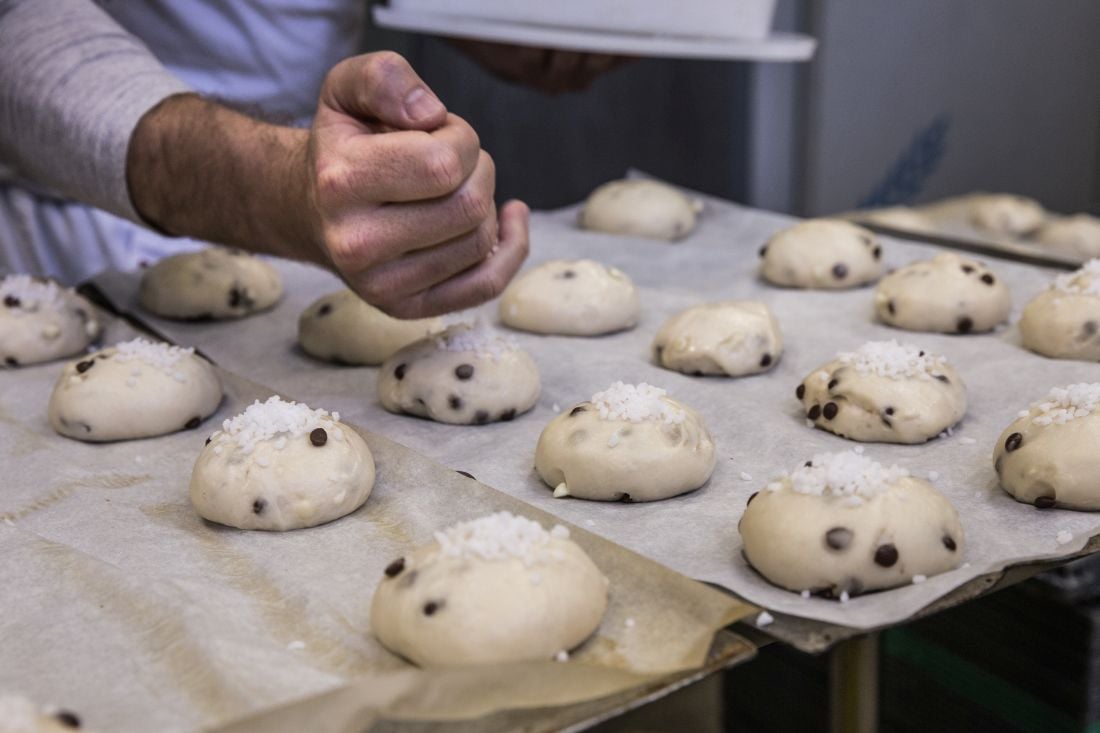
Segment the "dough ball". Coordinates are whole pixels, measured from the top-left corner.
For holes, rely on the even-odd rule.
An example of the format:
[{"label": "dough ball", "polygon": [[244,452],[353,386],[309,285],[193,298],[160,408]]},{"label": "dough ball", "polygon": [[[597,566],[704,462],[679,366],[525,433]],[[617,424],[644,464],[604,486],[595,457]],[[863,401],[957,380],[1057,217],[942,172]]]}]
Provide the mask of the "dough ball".
[{"label": "dough ball", "polygon": [[198,427],[203,420],[215,412],[222,400],[222,387],[214,368],[192,350],[139,338],[110,347],[67,365],[55,386],[49,402],[48,413],[50,424],[61,435],[88,442],[100,442],[146,438]]},{"label": "dough ball", "polygon": [[213,433],[197,459],[190,482],[190,498],[197,511],[205,519],[242,529],[287,530],[316,526],[342,517],[358,509],[369,497],[375,481],[375,466],[369,447],[355,430],[339,421],[339,415],[273,396],[263,403],[257,401],[238,416],[224,421],[222,429]]},{"label": "dough ball", "polygon": [[801,222],[774,235],[761,250],[763,277],[772,284],[797,288],[838,289],[857,287],[876,280],[882,273],[882,249],[876,235],[864,228],[846,221],[826,219],[814,219]]},{"label": "dough ball", "polygon": [[896,206],[862,211],[858,214],[863,221],[901,231],[923,233],[936,233],[939,229],[934,220],[927,215],[907,206]]},{"label": "dough ball", "polygon": [[548,532],[539,523],[504,511],[436,531],[434,542],[390,563],[372,599],[371,626],[378,639],[390,650],[423,667],[549,660],[580,645],[597,630],[608,604],[608,581],[582,549],[569,538],[569,530],[558,525]]},{"label": "dough ball", "polygon": [[640,179],[615,180],[601,185],[589,197],[580,213],[579,224],[584,229],[609,233],[667,240],[678,240],[690,234],[695,226],[698,205],[674,187],[656,181]]},{"label": "dough ball", "polygon": [[957,513],[951,502],[925,480],[910,476],[907,470],[896,466],[886,467],[855,451],[817,454],[812,459],[751,497],[739,524],[746,559],[766,580],[789,590],[842,598],[865,592],[909,584],[916,576],[932,576],[958,567],[965,550],[964,533]]},{"label": "dough ball", "polygon": [[1078,215],[1054,218],[1045,222],[1035,235],[1036,240],[1050,250],[1084,258],[1100,258],[1100,219],[1086,214]]},{"label": "dough ball", "polygon": [[766,305],[757,301],[739,301],[731,300],[698,305],[684,310],[667,320],[658,331],[652,346],[655,360],[660,366],[694,376],[709,375],[743,376],[767,371],[778,362],[784,348],[778,323]]},{"label": "dough ball", "polygon": [[153,314],[167,318],[189,320],[223,319],[238,318],[268,309],[278,302],[284,292],[277,270],[264,260],[239,250],[212,247],[200,251],[173,255],[161,260],[145,271],[140,285],[139,298],[142,307]]},{"label": "dough ball", "polygon": [[1007,285],[980,262],[951,253],[944,253],[925,261],[914,262],[887,274],[879,283],[874,296],[874,306],[879,320],[888,325],[908,330],[963,334],[990,331],[996,326],[1007,321],[1011,308],[1011,298]]},{"label": "dough ball", "polygon": [[842,437],[857,441],[913,444],[928,441],[959,422],[966,412],[967,401],[965,387],[958,374],[943,357],[927,353],[916,346],[892,341],[867,342],[858,351],[842,353],[807,376],[796,390],[796,396],[802,403],[807,419],[817,427]]},{"label": "dough ball", "polygon": [[1100,361],[1100,259],[1094,259],[1077,271],[1058,276],[1052,285],[1029,302],[1024,309],[1019,325],[1023,344],[1028,349],[1052,358],[1092,361]]},{"label": "dough ball", "polygon": [[61,287],[55,282],[26,275],[10,275],[0,280],[0,367],[13,367],[35,364],[71,356],[83,351],[100,336],[102,329],[93,306],[73,290]]},{"label": "dough ball", "polygon": [[29,699],[20,695],[9,693],[0,693],[0,733],[70,733],[76,729],[86,733],[93,733],[90,729],[82,727],[82,720],[78,715],[70,711],[54,707],[40,708]]},{"label": "dough ball", "polygon": [[444,329],[440,318],[404,320],[394,318],[364,301],[352,291],[346,289],[320,297],[303,311],[299,318],[298,329],[299,343],[305,352],[316,358],[340,364],[355,365],[377,365],[408,344]]},{"label": "dough ball", "polygon": [[997,235],[1020,236],[1036,230],[1043,222],[1046,214],[1042,206],[1033,199],[1011,194],[986,194],[973,197],[970,206],[970,221],[975,227]]},{"label": "dough ball", "polygon": [[384,408],[390,412],[411,414],[450,424],[478,424],[510,420],[534,407],[541,390],[538,369],[529,354],[518,347],[514,340],[503,336],[480,322],[474,326],[460,324],[401,349],[382,365],[378,378],[378,394]]},{"label": "dough ball", "polygon": [[1051,390],[1046,398],[1035,403],[1020,413],[1015,421],[1000,435],[993,454],[995,468],[1002,488],[1019,501],[1032,504],[1040,508],[1057,507],[1092,511],[1100,510],[1100,485],[1096,481],[1100,464],[1100,383],[1085,384],[1081,383]]},{"label": "dough ball", "polygon": [[541,479],[554,490],[554,497],[572,496],[592,500],[631,502],[660,500],[697,489],[708,480],[715,466],[715,446],[701,416],[693,410],[668,396],[665,390],[644,383],[637,385],[615,382],[608,389],[556,416],[541,433],[536,449],[535,468]]},{"label": "dough ball", "polygon": [[539,333],[575,336],[593,336],[633,328],[639,320],[639,302],[635,286],[629,277],[619,270],[588,259],[576,260],[555,260],[544,263],[519,275],[506,289],[500,302],[500,315],[504,324],[515,329]]}]

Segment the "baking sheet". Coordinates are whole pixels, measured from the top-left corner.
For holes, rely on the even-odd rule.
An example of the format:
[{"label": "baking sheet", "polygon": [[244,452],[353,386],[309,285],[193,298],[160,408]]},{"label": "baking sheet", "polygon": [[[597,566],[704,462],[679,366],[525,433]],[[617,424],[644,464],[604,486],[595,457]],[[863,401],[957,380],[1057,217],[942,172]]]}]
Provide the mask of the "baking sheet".
[{"label": "baking sheet", "polygon": [[[576,527],[571,534],[610,579],[610,604],[599,630],[565,663],[547,662],[421,671],[383,649],[369,632],[369,601],[387,563],[430,540],[435,529],[506,508],[552,526],[555,518],[430,461],[378,435],[364,432],[379,468],[376,488],[363,508],[336,522],[296,532],[245,532],[202,521],[190,505],[187,490],[192,465],[207,435],[223,420],[271,391],[223,371],[226,398],[216,415],[198,429],[147,440],[95,445],[60,438],[49,428],[44,409],[61,363],[0,372],[0,431],[5,479],[0,501],[0,582],[4,594],[0,623],[0,688],[78,711],[89,727],[105,731],[204,731],[301,699],[338,692],[356,704],[348,717],[322,703],[312,708],[310,731],[362,730],[373,715],[393,719],[464,719],[503,709],[568,704],[633,688],[704,664],[715,633],[753,609]],[[114,320],[106,341],[133,338],[133,332]],[[747,659],[753,647],[735,640],[733,652],[725,651]],[[281,722],[263,730],[304,730]]]},{"label": "baking sheet", "polygon": [[[298,313],[316,297],[339,286],[327,272],[294,263],[279,263],[288,287],[286,299],[272,311],[232,323],[182,324],[150,318],[157,328],[184,343],[197,344],[227,366],[319,406],[330,407],[453,468],[470,471],[482,481],[689,575],[724,587],[754,603],[785,614],[863,629],[898,623],[964,583],[1014,563],[1068,555],[1100,531],[1100,514],[1039,510],[1017,503],[997,487],[991,461],[994,440],[1021,409],[1056,385],[1100,380],[1097,364],[1044,359],[1021,348],[1015,327],[984,335],[956,336],[902,332],[873,322],[872,287],[840,292],[800,291],[770,287],[756,278],[758,248],[771,234],[795,221],[791,218],[701,196],[707,204],[696,233],[676,244],[583,232],[575,227],[577,207],[533,215],[531,265],[557,257],[592,257],[625,270],[641,288],[642,318],[631,332],[591,339],[514,334],[540,365],[544,391],[535,409],[512,422],[478,426],[450,426],[383,412],[375,395],[376,368],[335,367],[306,357],[294,346]],[[951,359],[968,385],[970,411],[951,437],[919,446],[866,444],[867,454],[882,462],[902,464],[918,475],[940,474],[935,483],[958,507],[967,535],[966,566],[918,584],[858,597],[847,603],[801,596],[772,587],[742,561],[736,525],[748,498],[779,472],[792,469],[817,452],[849,449],[857,444],[806,426],[793,390],[803,378],[839,351],[852,350],[868,340],[892,338],[913,342]],[[617,379],[656,384],[701,412],[715,437],[719,462],[709,484],[694,493],[661,502],[628,505],[553,498],[531,469],[538,435],[557,409],[567,409]],[[660,369],[649,362],[649,342],[666,316],[693,303],[724,298],[759,298],[773,308],[784,333],[786,353],[772,372],[743,379],[695,378]],[[993,270],[1011,286],[1014,323],[1025,302],[1042,290],[1057,272],[1006,261],[990,261]],[[888,268],[941,252],[937,247],[887,238],[883,253]],[[137,278],[114,273],[99,282],[120,303],[132,309]],[[1072,540],[1060,545],[1057,536],[1070,531]],[[479,310],[495,318],[495,303]]]}]

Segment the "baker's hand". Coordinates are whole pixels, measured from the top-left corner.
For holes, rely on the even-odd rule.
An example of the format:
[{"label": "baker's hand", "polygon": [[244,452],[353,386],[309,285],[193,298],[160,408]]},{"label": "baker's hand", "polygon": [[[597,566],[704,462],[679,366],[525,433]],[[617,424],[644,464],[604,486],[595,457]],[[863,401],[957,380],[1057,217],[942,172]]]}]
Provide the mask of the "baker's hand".
[{"label": "baker's hand", "polygon": [[346,59],[331,70],[324,83],[307,150],[315,215],[314,231],[325,256],[353,289],[367,301],[398,317],[425,317],[477,305],[498,295],[521,265],[528,252],[528,209],[519,201],[508,202],[498,214],[494,203],[495,171],[491,157],[481,149],[478,136],[467,123],[447,110],[401,56],[387,51]]}]

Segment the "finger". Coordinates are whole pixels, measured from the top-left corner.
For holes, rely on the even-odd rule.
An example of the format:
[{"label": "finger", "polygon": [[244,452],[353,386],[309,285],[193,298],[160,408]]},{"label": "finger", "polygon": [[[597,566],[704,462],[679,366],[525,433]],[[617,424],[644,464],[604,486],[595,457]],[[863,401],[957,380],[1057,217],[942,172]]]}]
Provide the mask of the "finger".
[{"label": "finger", "polygon": [[495,210],[476,231],[445,243],[411,253],[373,268],[354,279],[355,289],[369,302],[376,304],[392,303],[425,290],[478,264],[486,258],[498,242],[498,226]]},{"label": "finger", "polygon": [[529,208],[521,201],[510,201],[500,210],[499,243],[490,256],[477,265],[422,292],[384,309],[392,315],[402,318],[413,318],[434,316],[476,306],[498,296],[522,265],[529,251]]},{"label": "finger", "polygon": [[364,120],[376,120],[400,129],[419,130],[432,130],[444,123],[446,116],[445,107],[402,56],[393,52],[385,51],[352,57],[341,62],[331,69],[322,88],[321,102],[352,117]]},{"label": "finger", "polygon": [[353,135],[326,152],[318,164],[319,186],[332,203],[410,202],[443,197],[457,190],[475,171],[480,157],[480,140],[470,125],[456,115],[448,115],[446,124],[431,133],[420,131],[403,131],[377,135]]}]

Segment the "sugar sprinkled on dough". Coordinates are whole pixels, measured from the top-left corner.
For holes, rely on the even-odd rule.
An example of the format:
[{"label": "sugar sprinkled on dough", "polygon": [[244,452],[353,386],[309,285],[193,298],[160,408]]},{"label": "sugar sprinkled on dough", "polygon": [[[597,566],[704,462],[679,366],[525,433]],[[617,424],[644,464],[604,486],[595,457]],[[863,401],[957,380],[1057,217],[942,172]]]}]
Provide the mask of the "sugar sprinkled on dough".
[{"label": "sugar sprinkled on dough", "polygon": [[853,450],[843,452],[815,454],[809,465],[802,465],[779,480],[768,484],[767,490],[778,491],[789,485],[796,493],[845,497],[851,507],[860,505],[863,498],[871,498],[889,490],[892,485],[900,479],[909,476],[908,470],[895,465],[886,467]]},{"label": "sugar sprinkled on dough", "polygon": [[120,362],[139,361],[155,368],[181,381],[175,375],[180,373],[174,367],[185,357],[194,354],[194,349],[181,347],[161,342],[154,342],[141,338],[137,338],[130,341],[118,343],[115,347],[117,352],[114,358]]},{"label": "sugar sprinkled on dough", "polygon": [[1086,417],[1100,410],[1100,383],[1080,383],[1051,389],[1046,398],[1032,404],[1029,411],[1021,413],[1021,417],[1036,413],[1032,420],[1036,425],[1045,426],[1053,424],[1063,424],[1077,418]]},{"label": "sugar sprinkled on dough", "polygon": [[1100,259],[1091,259],[1082,267],[1074,272],[1061,275],[1055,278],[1053,288],[1068,294],[1079,295],[1100,295]]},{"label": "sugar sprinkled on dough", "polygon": [[897,379],[902,378],[911,378],[932,379],[934,370],[946,364],[946,357],[929,354],[913,344],[903,344],[893,339],[889,341],[872,341],[866,343],[854,352],[841,352],[836,356],[839,361],[854,368],[862,374],[872,373],[878,376]]},{"label": "sugar sprinkled on dough", "polygon": [[19,299],[21,310],[35,310],[41,306],[57,304],[60,300],[61,294],[61,289],[54,281],[42,281],[25,274],[8,275],[0,281],[0,303],[6,298],[13,297]]},{"label": "sugar sprinkled on dough", "polygon": [[499,358],[504,352],[518,349],[518,344],[515,339],[494,329],[483,319],[478,318],[473,324],[458,324],[450,327],[435,337],[438,349],[455,352],[471,352],[480,355],[488,355],[495,359]]},{"label": "sugar sprinkled on dough", "polygon": [[1063,531],[1059,531],[1056,538],[1059,545],[1069,544],[1073,539],[1072,533],[1066,530],[1061,530]]},{"label": "sugar sprinkled on dough", "polygon": [[646,420],[657,420],[670,424],[683,423],[685,416],[683,411],[662,398],[667,394],[666,390],[644,383],[636,385],[616,381],[605,390],[594,394],[590,399],[602,420],[622,420],[636,423]]},{"label": "sugar sprinkled on dough", "polygon": [[306,434],[319,427],[330,427],[333,419],[328,412],[322,409],[313,409],[301,403],[287,402],[276,396],[272,396],[265,402],[256,401],[240,414],[223,422],[222,429],[212,437],[219,443],[234,441],[245,454],[251,453],[255,446],[262,441],[286,434],[293,438]]},{"label": "sugar sprinkled on dough", "polygon": [[560,557],[550,550],[551,539],[568,540],[569,534],[568,528],[558,525],[548,532],[539,523],[525,517],[502,511],[473,520],[460,523],[433,534],[443,555],[458,558],[470,559],[477,558],[492,561],[518,559],[529,566],[535,563]]}]

